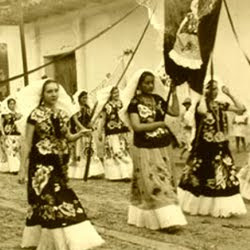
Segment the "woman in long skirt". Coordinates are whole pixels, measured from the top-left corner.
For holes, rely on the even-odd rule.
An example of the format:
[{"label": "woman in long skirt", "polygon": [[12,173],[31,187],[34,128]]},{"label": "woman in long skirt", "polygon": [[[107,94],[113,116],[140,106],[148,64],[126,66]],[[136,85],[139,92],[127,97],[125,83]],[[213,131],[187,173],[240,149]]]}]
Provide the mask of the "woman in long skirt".
[{"label": "woman in long skirt", "polygon": [[[73,149],[72,151],[71,162],[69,165],[69,170],[68,174],[69,178],[82,179],[85,173],[87,158],[87,151],[91,146],[91,150],[92,154],[88,176],[90,178],[100,178],[104,173],[103,166],[101,161],[97,155],[97,151],[95,141],[92,137],[94,136],[95,131],[88,135],[81,138],[72,144]],[[86,91],[82,91],[78,97],[78,101],[80,109],[77,113],[72,116],[71,121],[71,132],[76,133],[81,130],[88,129],[91,117],[91,109],[88,103],[88,94]]]},{"label": "woman in long skirt", "polygon": [[[110,96],[108,101],[104,107],[101,117],[102,121],[99,125],[99,140],[104,142],[104,157],[103,162],[104,164],[105,178],[109,180],[130,180],[132,176],[133,165],[131,157],[129,152],[128,135],[129,130],[128,129],[121,120],[118,113],[122,107],[122,103],[119,97],[119,91],[117,87],[113,87],[110,92]],[[103,138],[103,133],[104,135],[104,141]]]},{"label": "woman in long skirt", "polygon": [[229,147],[229,143],[227,135],[228,125],[225,111],[244,113],[245,107],[236,100],[224,85],[221,90],[232,100],[233,104],[219,102],[215,100],[218,94],[218,83],[214,80],[210,80],[205,87],[205,92],[200,101],[197,107],[195,116],[196,120],[196,135],[192,145],[192,149],[186,163],[180,182],[178,192],[181,205],[184,211],[192,215],[208,215],[216,217],[228,217],[232,215],[246,214],[246,208],[240,194],[240,184],[236,174],[236,168]]},{"label": "woman in long skirt", "polygon": [[[73,135],[69,133],[68,124],[69,121],[67,112],[71,104],[71,100],[62,87],[53,80],[48,79],[38,83],[25,87],[31,90],[26,92],[31,94],[31,99],[28,105],[32,105],[34,109],[29,116],[27,120],[26,133],[26,143],[23,149],[23,154],[20,175],[20,182],[23,182],[25,178],[26,167],[28,167],[28,201],[29,207],[26,220],[26,225],[23,233],[22,244],[22,248],[34,247],[38,250],[81,250],[90,248],[101,245],[104,242],[89,221],[83,208],[78,198],[73,190],[68,186],[67,167],[69,156],[69,150],[68,141],[74,141],[87,134],[86,129],[79,132]],[[31,100],[34,100],[33,106]],[[36,101],[35,96],[38,97]]]},{"label": "woman in long skirt", "polygon": [[179,106],[177,97],[174,87],[172,93],[173,103],[169,107],[164,99],[167,94],[162,82],[149,70],[141,70],[135,74],[122,94],[124,104],[124,108],[121,112],[121,117],[125,120],[127,115],[134,132],[134,145],[131,151],[134,165],[132,188],[131,202],[128,213],[128,223],[140,227],[145,227],[153,230],[162,229],[172,232],[182,226],[187,224],[186,220],[178,203],[176,186],[174,180],[173,171],[168,154],[169,136],[169,131],[164,120],[166,113],[177,117],[179,113]]},{"label": "woman in long skirt", "polygon": [[2,120],[3,134],[2,138],[4,153],[6,154],[7,158],[6,171],[11,172],[9,173],[17,174],[19,170],[20,166],[20,159],[21,141],[20,143],[21,134],[17,127],[16,122],[21,119],[22,115],[21,114],[16,112],[16,100],[10,97],[7,101],[7,106],[5,110],[3,111],[2,116]]}]

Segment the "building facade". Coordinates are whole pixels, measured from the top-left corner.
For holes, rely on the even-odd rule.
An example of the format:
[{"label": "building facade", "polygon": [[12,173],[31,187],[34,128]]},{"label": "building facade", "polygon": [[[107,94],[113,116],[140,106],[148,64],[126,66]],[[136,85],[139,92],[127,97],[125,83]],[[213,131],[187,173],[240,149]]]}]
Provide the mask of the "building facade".
[{"label": "building facade", "polygon": [[[64,58],[36,72],[29,75],[29,81],[40,78],[44,75],[57,79],[61,83],[62,83],[69,94],[73,94],[78,89],[84,89],[90,91],[97,87],[105,78],[108,73],[112,73],[119,63],[122,68],[129,58],[129,54],[124,56],[124,51],[131,50],[135,48],[138,41],[148,20],[148,14],[146,8],[142,7],[139,8],[122,22],[86,46],[79,49],[74,52],[70,53],[76,47],[89,39],[105,28],[109,26],[132,9],[136,4],[136,0],[130,0],[118,1],[110,0],[108,4],[103,5],[102,3],[91,5],[91,0],[88,6],[76,10],[68,11],[62,14],[51,14],[25,24],[25,34],[28,69],[30,70],[68,53]],[[135,71],[140,68],[146,68],[155,69],[159,64],[162,58],[160,38],[156,30],[150,26],[134,59],[126,75],[127,78]],[[0,29],[0,43],[6,41],[8,48],[9,77],[22,73],[22,61],[20,45],[19,31],[17,27],[11,26],[2,26]],[[23,77],[9,83],[11,93],[15,92],[23,86]],[[5,36],[5,30],[9,30],[8,39]]]}]

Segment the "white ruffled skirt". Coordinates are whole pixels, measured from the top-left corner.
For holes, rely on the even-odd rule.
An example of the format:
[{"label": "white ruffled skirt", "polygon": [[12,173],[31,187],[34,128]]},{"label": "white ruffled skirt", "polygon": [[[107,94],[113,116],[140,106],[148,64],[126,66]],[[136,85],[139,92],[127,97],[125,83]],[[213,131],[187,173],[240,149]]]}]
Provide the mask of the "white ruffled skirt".
[{"label": "white ruffled skirt", "polygon": [[3,137],[0,142],[2,145],[1,144],[0,155],[0,162],[0,172],[5,172],[16,173],[19,171],[20,167],[20,155],[21,147],[20,138],[22,138],[18,135],[8,135]]},{"label": "white ruffled skirt", "polygon": [[167,147],[161,148],[141,148],[133,147],[132,154],[134,169],[132,182],[131,205],[129,206],[128,217],[128,224],[134,225],[138,227],[144,227],[153,230],[169,228],[176,226],[183,226],[187,224],[185,217],[179,205],[177,196],[172,167],[169,160]]},{"label": "white ruffled skirt", "polygon": [[231,196],[223,197],[218,197],[196,196],[191,193],[191,192],[184,190],[179,187],[178,190],[178,196],[181,207],[183,211],[191,215],[200,215],[218,217],[229,217],[233,215],[242,215],[247,213],[246,207],[240,194],[236,194]]},{"label": "white ruffled skirt", "polygon": [[37,247],[36,250],[81,250],[90,249],[94,247],[102,245],[104,241],[89,221],[85,221],[80,223],[62,228],[50,229],[45,228],[41,228],[41,226],[31,226],[33,227],[26,226],[24,230],[23,235],[21,246],[22,248]]},{"label": "white ruffled skirt", "polygon": [[250,200],[250,167],[249,163],[247,163],[249,164],[242,168],[241,169],[238,174],[238,178],[240,182],[240,192],[243,198]]},{"label": "white ruffled skirt", "polygon": [[133,167],[133,163],[130,155],[128,150],[128,146],[127,139],[125,134],[113,134],[115,135],[110,135],[106,136],[105,141],[105,147],[104,164],[105,178],[109,180],[116,180],[131,179],[132,177]]},{"label": "white ruffled skirt", "polygon": [[[71,160],[68,167],[68,177],[74,179],[83,179],[84,174],[87,160],[86,149],[89,145],[89,138],[84,137],[75,142],[75,147],[72,153],[72,154],[76,154],[75,155],[71,157]],[[104,170],[103,165],[101,161],[97,155],[96,145],[94,139],[92,142],[92,155],[91,157],[89,171],[88,176],[89,178],[94,177],[98,177],[104,174]]]}]

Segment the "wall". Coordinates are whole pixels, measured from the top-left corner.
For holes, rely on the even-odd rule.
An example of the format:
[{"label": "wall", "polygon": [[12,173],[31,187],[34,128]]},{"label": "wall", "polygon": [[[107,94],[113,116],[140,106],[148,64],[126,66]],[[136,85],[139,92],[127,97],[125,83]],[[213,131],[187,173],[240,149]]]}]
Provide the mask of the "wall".
[{"label": "wall", "polygon": [[[23,71],[20,40],[19,32],[19,28],[16,26],[0,26],[0,43],[6,43],[7,45],[8,55],[9,73],[9,77],[17,75],[22,73]],[[14,93],[15,91],[23,86],[23,79],[21,78],[10,82],[10,93]]]},{"label": "wall", "polygon": [[[57,15],[41,19],[35,22],[26,25],[26,37],[28,64],[30,70],[44,63],[44,57],[55,55],[67,52],[88,39],[115,21],[129,11],[135,4],[124,4],[119,7],[115,6],[102,8],[92,13],[87,13],[80,10],[68,13],[62,16]],[[147,9],[140,8],[123,22],[87,46],[76,51],[76,60],[78,87],[91,90],[97,86],[105,77],[106,73],[112,72],[124,50],[130,48],[134,49],[148,19]],[[150,27],[135,58],[133,63],[129,69],[128,76],[137,69],[142,68],[156,68],[160,62],[161,58],[161,52],[157,46],[157,32],[151,27]],[[40,77],[44,74],[45,70],[29,75],[31,80],[35,78]]]},{"label": "wall", "polygon": [[[85,57],[86,63],[85,68],[87,85],[89,90],[92,89],[100,83],[108,72],[112,72],[116,66],[119,58],[123,53],[124,50],[129,49],[134,49],[142,33],[148,19],[147,9],[143,8],[140,8],[126,19],[126,20],[92,43],[85,48]],[[127,74],[128,77],[135,71],[140,68],[147,68],[154,69],[159,65],[162,55],[161,50],[157,46],[158,38],[158,33],[150,26],[142,43]],[[107,13],[100,14],[89,18],[85,20],[85,37],[87,39],[112,23],[130,10],[132,6],[127,6],[119,9],[111,10]]]}]

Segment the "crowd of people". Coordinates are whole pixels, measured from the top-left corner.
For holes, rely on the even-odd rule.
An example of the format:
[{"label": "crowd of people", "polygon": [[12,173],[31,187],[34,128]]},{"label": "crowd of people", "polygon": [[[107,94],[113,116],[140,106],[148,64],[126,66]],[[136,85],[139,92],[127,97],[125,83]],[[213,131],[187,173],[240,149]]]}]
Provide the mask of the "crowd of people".
[{"label": "crowd of people", "polygon": [[[87,249],[101,245],[104,241],[90,222],[82,205],[74,191],[68,185],[69,178],[82,179],[86,176],[90,178],[104,178],[108,181],[131,181],[131,198],[128,210],[128,224],[169,233],[174,233],[180,230],[188,223],[185,214],[219,217],[229,217],[235,215],[242,215],[247,212],[243,198],[250,199],[250,165],[245,166],[238,174],[229,145],[227,111],[242,116],[246,113],[246,108],[231,93],[224,85],[221,91],[232,101],[229,103],[217,101],[219,86],[214,79],[205,84],[203,94],[197,104],[193,104],[190,98],[186,98],[182,104],[186,108],[181,116],[176,86],[172,83],[169,90],[172,98],[167,99],[167,91],[159,76],[150,70],[143,69],[136,72],[122,91],[116,86],[105,88],[99,96],[97,105],[90,105],[87,91],[81,91],[77,97],[79,108],[77,112],[71,111],[72,101],[58,81],[47,78],[41,80],[39,84],[30,85],[24,95],[37,96],[28,102],[31,110],[28,114],[17,113],[15,108],[16,102],[13,98],[7,100],[7,109],[2,109],[1,120],[1,145],[0,150],[1,170],[18,174],[19,183],[27,183],[28,203],[28,211],[22,241],[22,247],[35,247],[39,250],[52,249],[68,250]],[[166,120],[166,114],[175,117],[182,122],[183,138],[181,142],[182,150],[180,157],[188,154],[180,180],[176,181],[173,161],[168,155],[173,133]],[[18,130],[17,124],[20,119],[26,119],[24,144],[20,145],[20,139],[24,133]],[[248,123],[246,118],[235,118],[234,123]],[[190,112],[190,105],[195,105],[194,113]]]}]

